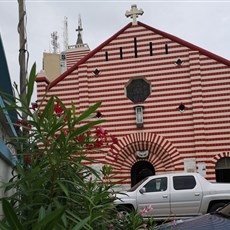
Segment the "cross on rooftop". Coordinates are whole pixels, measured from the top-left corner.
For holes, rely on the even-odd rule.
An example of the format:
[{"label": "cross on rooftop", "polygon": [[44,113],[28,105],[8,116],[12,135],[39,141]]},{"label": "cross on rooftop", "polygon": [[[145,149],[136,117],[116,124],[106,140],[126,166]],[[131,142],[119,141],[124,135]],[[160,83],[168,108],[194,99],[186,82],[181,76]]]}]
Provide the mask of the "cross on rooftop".
[{"label": "cross on rooftop", "polygon": [[81,19],[81,17],[79,14],[78,19],[78,28],[75,30],[80,33],[82,31],[83,31]]},{"label": "cross on rooftop", "polygon": [[132,24],[135,25],[137,24],[137,19],[138,15],[141,15],[145,12],[141,9],[138,10],[137,5],[135,4],[131,6],[131,10],[130,11],[126,11],[125,16],[128,17],[132,18],[133,20]]},{"label": "cross on rooftop", "polygon": [[78,28],[75,30],[78,32],[78,36],[77,40],[76,45],[83,45],[83,43],[81,31],[83,31],[81,19],[81,17],[79,14],[78,21]]}]

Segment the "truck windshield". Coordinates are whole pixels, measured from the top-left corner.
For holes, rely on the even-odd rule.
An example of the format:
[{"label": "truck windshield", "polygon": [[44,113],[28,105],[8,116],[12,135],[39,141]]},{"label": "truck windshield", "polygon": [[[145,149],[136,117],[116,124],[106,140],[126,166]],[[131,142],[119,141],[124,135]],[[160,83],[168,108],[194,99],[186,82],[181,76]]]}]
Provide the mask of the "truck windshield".
[{"label": "truck windshield", "polygon": [[130,192],[135,191],[142,183],[148,179],[148,177],[147,177],[142,180],[138,182],[138,183],[128,190],[126,191]]}]

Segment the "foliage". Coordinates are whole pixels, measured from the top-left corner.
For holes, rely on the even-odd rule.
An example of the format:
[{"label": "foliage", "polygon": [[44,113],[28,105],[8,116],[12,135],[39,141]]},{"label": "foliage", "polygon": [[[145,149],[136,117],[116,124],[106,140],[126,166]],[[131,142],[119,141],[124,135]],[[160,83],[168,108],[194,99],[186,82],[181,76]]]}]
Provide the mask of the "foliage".
[{"label": "foliage", "polygon": [[[35,64],[31,71],[27,86],[27,93],[25,98],[22,98],[15,86],[16,91],[15,102],[4,95],[7,102],[6,110],[16,109],[20,118],[26,117],[26,120],[21,119],[17,121],[15,125],[18,130],[18,137],[11,141],[18,149],[18,155],[19,161],[14,169],[12,178],[9,183],[5,184],[5,189],[6,193],[13,190],[13,194],[2,199],[3,208],[5,217],[0,224],[0,229],[106,229],[112,218],[116,217],[113,201],[110,196],[110,191],[113,186],[108,183],[104,183],[97,172],[84,163],[93,162],[85,156],[87,153],[94,150],[104,144],[98,141],[102,139],[104,131],[99,125],[103,120],[94,118],[96,111],[100,105],[100,103],[91,106],[81,114],[77,114],[75,105],[72,103],[71,108],[67,108],[58,97],[52,96],[47,100],[43,99],[38,105],[30,107],[36,73]],[[94,180],[89,179],[93,174]]]},{"label": "foliage", "polygon": [[[117,143],[117,139],[109,134],[100,125],[104,120],[94,118],[100,103],[91,106],[82,113],[78,113],[73,102],[70,107],[66,107],[58,97],[52,95],[47,101],[46,96],[38,104],[34,103],[31,108],[31,102],[36,74],[36,67],[34,63],[27,84],[26,97],[22,97],[18,91],[17,85],[15,85],[16,96],[14,100],[6,95],[2,94],[5,99],[6,105],[5,110],[17,110],[19,119],[15,124],[19,135],[10,141],[18,150],[18,162],[12,173],[12,179],[4,185],[6,196],[1,199],[5,218],[0,221],[0,229],[5,230],[62,230],[66,229],[75,230],[108,230],[149,229],[153,225],[153,221],[146,224],[143,220],[143,216],[135,211],[131,212],[127,217],[127,221],[121,223],[120,219],[113,201],[113,191],[115,188],[111,181],[113,174],[111,166],[104,165],[100,174],[87,165],[95,162],[87,157],[87,153],[100,149],[104,146],[111,147]],[[114,155],[114,161],[118,157]]]}]

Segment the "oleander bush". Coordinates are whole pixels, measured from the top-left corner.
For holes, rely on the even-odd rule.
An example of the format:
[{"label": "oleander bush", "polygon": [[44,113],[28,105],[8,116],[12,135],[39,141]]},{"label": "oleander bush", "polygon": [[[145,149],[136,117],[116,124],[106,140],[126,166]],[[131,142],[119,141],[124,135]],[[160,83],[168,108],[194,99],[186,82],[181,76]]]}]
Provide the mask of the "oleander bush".
[{"label": "oleander bush", "polygon": [[45,98],[41,101],[31,106],[31,100],[33,92],[36,75],[36,65],[34,64],[31,70],[29,78],[26,86],[26,95],[24,98],[18,91],[17,85],[15,85],[15,97],[13,101],[7,95],[1,94],[5,99],[6,105],[5,110],[17,110],[19,120],[14,124],[17,130],[18,136],[10,140],[11,144],[14,144],[17,149],[18,159],[16,166],[12,171],[12,177],[10,181],[4,184],[5,194],[11,194],[1,198],[4,213],[4,217],[0,222],[0,229],[3,230],[53,230],[71,229],[101,230],[108,229],[112,230],[132,229],[137,229],[141,226],[147,228],[139,214],[136,213],[131,215],[127,224],[119,225],[118,217],[116,208],[113,202],[113,191],[115,187],[111,182],[112,171],[111,167],[105,165],[100,173],[89,167],[90,163],[96,163],[92,159],[87,158],[87,154],[93,151],[97,151],[105,145],[112,145],[117,143],[116,138],[108,134],[101,125],[103,119],[96,119],[95,115],[101,103],[97,103],[91,106],[82,113],[78,113],[74,104],[67,108],[58,97],[52,96],[48,99]]}]

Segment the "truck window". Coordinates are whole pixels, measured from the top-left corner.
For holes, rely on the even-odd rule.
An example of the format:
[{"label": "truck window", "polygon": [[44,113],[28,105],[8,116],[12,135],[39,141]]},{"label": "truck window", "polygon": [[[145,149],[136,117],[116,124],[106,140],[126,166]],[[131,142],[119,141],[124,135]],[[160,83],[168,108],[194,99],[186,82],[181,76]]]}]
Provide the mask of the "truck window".
[{"label": "truck window", "polygon": [[130,192],[135,191],[144,181],[148,179],[148,177],[145,178],[138,182],[138,183],[128,190],[126,191]]},{"label": "truck window", "polygon": [[173,179],[173,185],[175,190],[181,190],[192,189],[196,186],[196,182],[194,176],[187,175],[189,176],[174,176]]},{"label": "truck window", "polygon": [[167,190],[167,177],[161,177],[163,178],[158,178],[150,180],[144,187],[145,187],[147,193],[148,192],[156,192],[163,191]]}]

